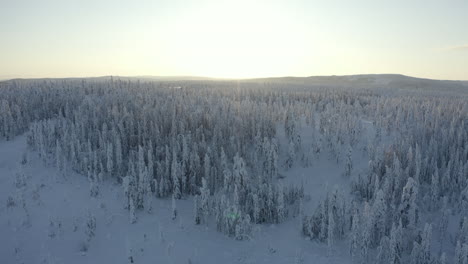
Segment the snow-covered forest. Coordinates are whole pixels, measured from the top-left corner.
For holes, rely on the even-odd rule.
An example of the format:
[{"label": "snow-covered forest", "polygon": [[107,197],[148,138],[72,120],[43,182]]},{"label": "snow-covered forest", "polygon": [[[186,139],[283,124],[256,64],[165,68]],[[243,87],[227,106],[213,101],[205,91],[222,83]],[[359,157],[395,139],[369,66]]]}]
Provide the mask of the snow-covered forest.
[{"label": "snow-covered forest", "polygon": [[468,264],[468,87],[463,84],[410,80],[393,81],[394,75],[334,80],[298,78],[243,80],[162,80],[123,78],[16,80],[0,82],[0,263],[317,263]]}]

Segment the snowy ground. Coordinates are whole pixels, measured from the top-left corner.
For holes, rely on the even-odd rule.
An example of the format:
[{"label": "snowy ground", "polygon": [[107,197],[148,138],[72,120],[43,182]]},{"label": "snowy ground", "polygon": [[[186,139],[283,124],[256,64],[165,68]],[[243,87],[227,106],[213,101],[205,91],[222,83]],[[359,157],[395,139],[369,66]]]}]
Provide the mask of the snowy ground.
[{"label": "snowy ground", "polygon": [[[299,219],[291,217],[284,223],[277,225],[256,225],[252,239],[248,241],[237,241],[220,233],[211,225],[207,227],[194,225],[193,216],[193,203],[191,199],[177,201],[178,217],[174,222],[171,218],[171,200],[153,199],[154,209],[152,213],[138,211],[138,220],[136,224],[129,224],[128,213],[123,207],[124,203],[123,191],[119,185],[109,182],[101,184],[99,198],[92,198],[89,194],[89,185],[86,177],[72,173],[60,176],[54,167],[45,165],[37,154],[27,150],[25,136],[20,136],[11,141],[0,141],[0,263],[131,263],[127,256],[132,255],[135,263],[350,263],[346,242],[338,244],[334,255],[327,254],[326,245],[304,239],[299,232]],[[327,187],[339,186],[345,190],[349,190],[348,179],[342,178],[343,164],[338,164],[325,153],[313,161],[312,167],[304,168],[297,166],[289,171],[280,171],[285,177],[285,185],[289,182],[304,182],[305,192],[311,199],[305,206],[308,211],[312,211],[320,200],[326,195]],[[24,194],[28,218],[25,211],[18,201],[21,191],[15,187],[15,174],[23,169],[27,178]],[[89,244],[87,251],[83,253],[83,246],[86,240],[86,225],[89,213],[96,217],[96,233]],[[362,152],[354,151],[356,174],[368,164]],[[28,153],[28,161],[26,165],[21,165],[22,153]],[[14,198],[16,205],[8,208],[7,201],[9,196]],[[307,144],[307,127],[303,132],[304,144]],[[365,123],[364,128],[370,129],[371,124]],[[50,226],[51,219],[55,226]]]}]

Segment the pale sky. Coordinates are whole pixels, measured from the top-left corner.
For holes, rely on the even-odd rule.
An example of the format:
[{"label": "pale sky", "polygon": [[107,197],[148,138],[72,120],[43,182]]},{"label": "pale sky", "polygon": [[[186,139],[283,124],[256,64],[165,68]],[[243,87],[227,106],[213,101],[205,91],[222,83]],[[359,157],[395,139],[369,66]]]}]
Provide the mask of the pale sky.
[{"label": "pale sky", "polygon": [[237,78],[279,76],[341,75],[377,73],[398,73],[412,76],[439,79],[459,79],[468,80],[468,0],[334,0],[310,1],[290,0],[285,1],[247,0],[224,1],[220,0],[37,0],[0,0],[0,78],[33,77],[78,77],[112,75],[135,76],[140,75],[173,76],[177,75]]}]

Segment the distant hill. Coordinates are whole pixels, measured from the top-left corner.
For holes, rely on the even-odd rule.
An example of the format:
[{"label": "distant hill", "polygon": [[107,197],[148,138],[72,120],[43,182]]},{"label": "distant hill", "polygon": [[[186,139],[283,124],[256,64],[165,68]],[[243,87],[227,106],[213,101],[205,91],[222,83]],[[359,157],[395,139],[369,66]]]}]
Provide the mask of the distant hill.
[{"label": "distant hill", "polygon": [[103,81],[112,79],[117,80],[132,80],[155,81],[167,82],[188,81],[219,81],[223,82],[238,81],[241,83],[269,83],[307,87],[348,87],[357,88],[380,89],[388,91],[396,90],[405,91],[417,91],[421,90],[428,91],[447,91],[468,94],[468,81],[440,80],[419,78],[407,76],[399,74],[364,74],[360,75],[342,75],[298,77],[275,77],[263,78],[241,79],[228,79],[204,77],[192,76],[106,76],[83,78],[47,78],[25,79],[12,79],[15,80],[72,80],[86,80]]},{"label": "distant hill", "polygon": [[113,76],[109,75],[109,76],[85,77],[75,77],[53,78],[21,78],[13,77],[9,78],[8,76],[0,77],[0,81],[15,80],[79,80],[83,79],[96,80],[110,80],[111,78],[123,80],[144,80],[167,81],[179,81],[202,80],[215,80],[217,79],[208,77],[190,76],[117,76]]},{"label": "distant hill", "polygon": [[310,84],[320,84],[327,85],[331,84],[336,85],[347,85],[351,84],[370,85],[385,85],[403,84],[418,87],[416,86],[438,85],[442,84],[446,85],[448,84],[457,86],[462,85],[468,85],[468,81],[439,80],[419,78],[396,74],[363,74],[361,75],[350,75],[336,76],[337,75],[326,76],[293,77],[284,77],[266,78],[250,79],[251,81],[294,82],[298,82]]},{"label": "distant hill", "polygon": [[245,80],[243,81],[254,82],[274,83],[285,84],[292,84],[304,86],[319,87],[344,87],[367,88],[376,89],[383,88],[388,88],[402,90],[409,90],[413,91],[417,90],[450,91],[468,93],[468,81],[439,80],[418,78],[397,74],[362,74],[364,75],[323,76],[295,77],[262,78]]}]

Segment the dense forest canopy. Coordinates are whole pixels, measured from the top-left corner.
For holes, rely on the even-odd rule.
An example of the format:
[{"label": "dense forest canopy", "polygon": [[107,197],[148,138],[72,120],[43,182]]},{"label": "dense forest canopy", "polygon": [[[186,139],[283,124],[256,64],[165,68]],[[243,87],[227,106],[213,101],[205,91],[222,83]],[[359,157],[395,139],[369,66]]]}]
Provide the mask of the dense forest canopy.
[{"label": "dense forest canopy", "polygon": [[[194,196],[194,224],[215,225],[218,231],[239,240],[249,239],[253,225],[265,223],[280,223],[292,217],[301,217],[301,233],[305,237],[326,243],[331,251],[338,240],[348,240],[350,256],[358,263],[468,263],[468,95],[466,87],[456,85],[447,89],[424,89],[419,85],[395,88],[365,84],[354,86],[313,83],[297,79],[227,80],[200,80],[166,81],[115,77],[96,79],[75,79],[13,80],[0,83],[0,136],[6,140],[27,132],[29,147],[40,155],[45,163],[64,173],[71,170],[88,177],[91,196],[98,196],[102,185],[112,181],[122,185],[131,222],[137,222],[136,210],[152,211],[152,197],[172,198],[173,218],[177,217],[176,200]],[[342,177],[350,179],[351,194],[335,187],[310,214],[304,210],[304,187],[299,184],[284,185],[278,179],[283,177],[279,171],[297,166],[311,166],[317,156],[327,152],[331,160],[345,164]],[[353,172],[352,152],[362,152],[368,160],[368,168],[362,173]],[[303,126],[312,126],[311,143],[305,144],[300,132]],[[364,134],[363,122],[370,122],[376,131],[371,136]],[[458,223],[455,232],[447,231],[449,220]],[[278,137],[284,131],[285,141]]]}]

